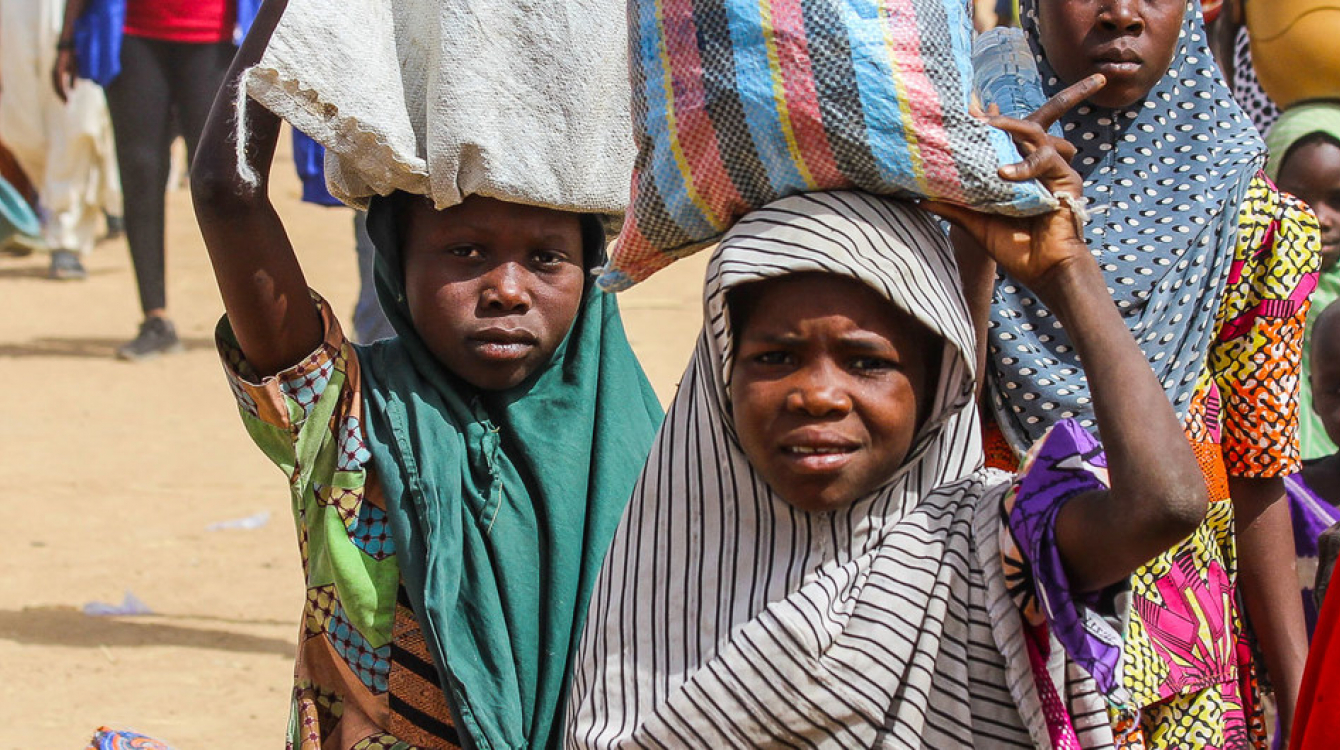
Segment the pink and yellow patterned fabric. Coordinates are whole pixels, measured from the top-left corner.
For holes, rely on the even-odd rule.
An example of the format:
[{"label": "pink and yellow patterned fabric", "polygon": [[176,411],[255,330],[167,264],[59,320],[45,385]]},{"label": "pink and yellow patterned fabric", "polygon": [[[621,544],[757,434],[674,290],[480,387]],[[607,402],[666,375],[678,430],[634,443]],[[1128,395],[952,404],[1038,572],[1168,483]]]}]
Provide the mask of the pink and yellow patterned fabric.
[{"label": "pink and yellow patterned fabric", "polygon": [[1239,235],[1226,290],[1217,318],[1218,332],[1187,415],[1186,430],[1202,462],[1212,500],[1205,522],[1188,540],[1142,567],[1132,578],[1132,609],[1125,635],[1124,681],[1141,718],[1125,735],[1127,748],[1212,748],[1265,746],[1265,734],[1251,657],[1235,595],[1238,568],[1232,507],[1225,478],[1276,478],[1299,470],[1298,421],[1299,362],[1308,295],[1316,283],[1320,234],[1315,219],[1302,203],[1278,190],[1261,174],[1253,180],[1239,215]]},{"label": "pink and yellow patterned fabric", "polygon": [[[1235,594],[1238,568],[1228,478],[1279,478],[1296,472],[1300,465],[1297,433],[1300,350],[1308,296],[1315,284],[1320,237],[1315,219],[1302,203],[1276,189],[1263,175],[1255,176],[1239,213],[1239,233],[1227,285],[1217,316],[1217,334],[1187,414],[1185,428],[1201,466],[1212,502],[1206,520],[1186,541],[1145,565],[1132,576],[1130,610],[1123,638],[1122,685],[1131,695],[1127,704],[1111,707],[1113,728],[1123,748],[1216,748],[1265,747],[1265,727],[1259,706],[1255,674]],[[994,424],[987,433],[988,465],[1011,469],[1013,455]]]}]

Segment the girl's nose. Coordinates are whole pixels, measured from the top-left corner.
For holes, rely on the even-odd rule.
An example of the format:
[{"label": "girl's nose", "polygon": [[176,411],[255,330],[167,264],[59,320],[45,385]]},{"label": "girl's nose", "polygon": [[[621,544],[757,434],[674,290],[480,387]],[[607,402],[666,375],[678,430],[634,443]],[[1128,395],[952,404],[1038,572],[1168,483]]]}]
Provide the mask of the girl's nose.
[{"label": "girl's nose", "polygon": [[849,395],[831,368],[815,366],[797,373],[794,384],[788,395],[787,407],[792,411],[814,417],[826,417],[845,414],[851,410],[852,403]]},{"label": "girl's nose", "polygon": [[1143,19],[1140,12],[1140,0],[1103,0],[1100,10],[1099,18],[1104,26],[1112,30],[1128,33],[1136,33],[1143,29]]},{"label": "girl's nose", "polygon": [[487,310],[501,312],[524,311],[530,307],[530,297],[523,277],[525,272],[515,263],[503,263],[491,270],[483,279],[484,283],[481,292],[481,304]]}]

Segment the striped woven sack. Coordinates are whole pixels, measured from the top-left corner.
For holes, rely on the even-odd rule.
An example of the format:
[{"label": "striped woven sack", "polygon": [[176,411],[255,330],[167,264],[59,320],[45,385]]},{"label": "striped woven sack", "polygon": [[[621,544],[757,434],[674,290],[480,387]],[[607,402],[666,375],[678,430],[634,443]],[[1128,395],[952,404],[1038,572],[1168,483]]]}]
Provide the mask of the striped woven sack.
[{"label": "striped woven sack", "polygon": [[997,176],[997,167],[1020,158],[1008,136],[968,115],[972,87],[971,28],[964,0],[629,0],[629,40],[633,125],[639,151],[634,171],[630,211],[599,284],[611,292],[627,288],[677,259],[705,247],[750,210],[799,192],[851,189],[903,197],[927,197],[1012,215],[1031,215],[1055,208],[1054,199],[1036,183],[1010,183]]}]

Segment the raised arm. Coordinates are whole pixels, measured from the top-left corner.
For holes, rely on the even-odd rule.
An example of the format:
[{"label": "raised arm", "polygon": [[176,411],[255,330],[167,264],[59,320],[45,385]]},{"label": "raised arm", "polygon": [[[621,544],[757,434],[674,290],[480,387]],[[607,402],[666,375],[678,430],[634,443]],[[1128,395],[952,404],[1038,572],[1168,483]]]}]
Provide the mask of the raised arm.
[{"label": "raised arm", "polygon": [[[927,207],[955,224],[1014,278],[1032,289],[1060,320],[1083,362],[1108,463],[1111,490],[1085,493],[1069,501],[1058,513],[1055,538],[1075,591],[1094,591],[1125,579],[1140,566],[1189,535],[1204,518],[1208,500],[1201,472],[1180,424],[1152,370],[1111,301],[1104,278],[1079,231],[1070,205],[1044,216],[1027,219],[990,216],[954,206],[935,204]],[[1082,182],[1047,137],[1044,124],[993,116],[991,123],[1011,133],[1027,156],[1023,162],[1001,169],[1006,179],[1038,179],[1056,195],[1082,196]]]},{"label": "raised arm", "polygon": [[245,103],[246,132],[245,157],[251,169],[260,177],[257,185],[248,184],[239,173],[235,136],[235,113],[239,74],[259,61],[286,6],[288,0],[265,0],[219,91],[201,137],[191,172],[191,187],[195,211],[216,276],[230,324],[245,357],[263,375],[273,374],[299,362],[319,346],[323,333],[318,311],[284,228],[268,196],[270,169],[281,126],[280,119],[249,98]]}]

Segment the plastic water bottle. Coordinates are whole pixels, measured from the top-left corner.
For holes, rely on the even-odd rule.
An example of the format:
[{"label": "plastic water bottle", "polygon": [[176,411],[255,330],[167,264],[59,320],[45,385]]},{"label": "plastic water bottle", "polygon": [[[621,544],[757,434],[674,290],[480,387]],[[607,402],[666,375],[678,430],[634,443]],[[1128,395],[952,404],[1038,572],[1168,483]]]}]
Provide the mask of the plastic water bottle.
[{"label": "plastic water bottle", "polygon": [[[1022,30],[1014,27],[998,27],[977,35],[973,45],[972,60],[974,72],[974,88],[984,108],[994,103],[999,107],[1001,114],[1011,117],[1022,118],[1037,110],[1047,101],[1038,67]],[[1060,136],[1061,132],[1058,126],[1052,125],[1052,135]]]}]

